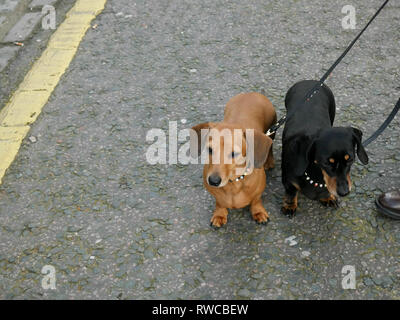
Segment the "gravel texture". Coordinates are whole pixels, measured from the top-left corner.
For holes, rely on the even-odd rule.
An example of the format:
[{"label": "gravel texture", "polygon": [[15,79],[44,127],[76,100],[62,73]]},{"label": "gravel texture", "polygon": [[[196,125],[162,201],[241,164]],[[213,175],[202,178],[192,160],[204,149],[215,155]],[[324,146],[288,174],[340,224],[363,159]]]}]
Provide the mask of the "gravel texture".
[{"label": "gravel texture", "polygon": [[[168,129],[168,121],[178,121],[180,130],[204,121],[222,119],[224,104],[238,92],[265,90],[280,116],[284,114],[283,99],[288,88],[297,81],[304,79],[318,79],[369,19],[381,2],[376,0],[353,3],[357,11],[357,30],[342,30],[341,23],[343,1],[263,1],[259,0],[149,1],[109,0],[105,10],[94,22],[99,27],[89,30],[74,60],[23,144],[18,156],[7,173],[0,188],[0,299],[96,299],[234,299],[239,298],[262,299],[367,299],[400,298],[400,223],[381,216],[375,209],[374,198],[382,192],[399,187],[399,116],[379,139],[367,148],[371,162],[366,167],[358,163],[352,169],[354,188],[337,211],[300,197],[298,215],[292,221],[279,213],[284,190],[280,181],[281,131],[277,136],[275,146],[276,168],[267,174],[267,187],[263,196],[264,204],[272,219],[268,226],[256,225],[247,209],[230,211],[227,226],[217,230],[208,227],[215,201],[202,186],[202,165],[149,165],[146,161],[146,132],[152,128]],[[399,97],[400,5],[392,1],[326,82],[335,94],[337,105],[336,125],[353,125],[363,129],[366,138],[382,123]],[[357,290],[342,290],[342,268],[346,265],[356,266]],[[50,264],[56,268],[56,290],[43,290],[41,268]]]}]

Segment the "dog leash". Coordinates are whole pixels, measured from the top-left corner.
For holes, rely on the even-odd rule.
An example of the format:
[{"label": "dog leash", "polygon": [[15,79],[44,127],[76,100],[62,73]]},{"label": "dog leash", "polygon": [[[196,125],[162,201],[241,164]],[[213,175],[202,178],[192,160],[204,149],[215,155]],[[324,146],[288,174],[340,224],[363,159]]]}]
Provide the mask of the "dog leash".
[{"label": "dog leash", "polygon": [[[367,139],[363,142],[363,146],[365,147],[369,145],[372,142],[387,128],[398,112],[400,108],[400,97],[395,106],[389,115],[379,128]],[[277,129],[279,129],[286,120],[286,116],[284,116],[273,126],[267,131],[266,135],[269,136],[275,133],[276,133]],[[272,132],[269,131],[272,129]]]},{"label": "dog leash", "polygon": [[[347,54],[364,32],[369,26],[372,22],[379,14],[389,1],[390,0],[386,0],[372,17],[369,21],[349,45],[342,54],[325,73],[315,86],[305,95],[304,100],[300,103],[305,103],[311,99],[315,94],[319,92],[320,88],[321,88],[328,77]],[[396,114],[399,109],[397,104],[389,116],[381,127],[367,140],[368,144],[374,140],[379,136],[392,120]],[[283,116],[277,123],[270,127],[266,134],[268,136],[275,134],[278,129],[287,121],[287,117]]]},{"label": "dog leash", "polygon": [[393,119],[399,110],[400,108],[400,97],[395,106],[390,114],[384,122],[368,139],[363,142],[363,146],[365,147],[372,142],[386,129]]}]

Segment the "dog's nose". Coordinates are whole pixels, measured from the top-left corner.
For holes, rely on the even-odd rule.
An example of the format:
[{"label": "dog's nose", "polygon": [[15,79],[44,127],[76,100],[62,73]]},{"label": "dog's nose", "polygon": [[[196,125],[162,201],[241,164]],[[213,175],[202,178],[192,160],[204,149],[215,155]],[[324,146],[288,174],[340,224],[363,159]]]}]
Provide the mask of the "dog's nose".
[{"label": "dog's nose", "polygon": [[338,185],[337,192],[339,196],[343,197],[348,195],[350,191],[348,186],[347,183],[345,183],[341,185]]},{"label": "dog's nose", "polygon": [[217,174],[213,174],[211,175],[210,175],[208,179],[208,183],[212,186],[219,186],[221,182],[221,180],[220,176],[216,175]]},{"label": "dog's nose", "polygon": [[349,193],[349,191],[339,191],[338,189],[338,195],[342,197],[347,196]]}]

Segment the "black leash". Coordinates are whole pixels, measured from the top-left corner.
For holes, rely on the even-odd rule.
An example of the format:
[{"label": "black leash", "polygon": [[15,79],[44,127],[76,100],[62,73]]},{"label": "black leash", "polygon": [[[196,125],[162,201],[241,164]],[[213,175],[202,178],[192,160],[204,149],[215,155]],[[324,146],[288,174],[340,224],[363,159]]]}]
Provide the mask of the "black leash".
[{"label": "black leash", "polygon": [[400,97],[399,99],[397,102],[397,103],[390,114],[384,122],[368,139],[363,142],[363,146],[365,147],[373,141],[386,129],[397,113],[399,111],[400,107]]},{"label": "black leash", "polygon": [[[368,27],[390,0],[386,0],[377,11],[374,15],[360,32],[355,38],[349,45],[343,53],[325,73],[315,86],[305,95],[304,100],[300,103],[305,103],[311,99],[315,94],[319,92],[320,88],[321,88],[328,77],[347,54]],[[364,142],[364,146],[376,139],[383,131],[389,124],[393,119],[399,109],[399,102],[395,107],[392,112],[379,129],[368,139]],[[280,120],[267,131],[266,135],[270,136],[276,132],[286,121],[288,117],[283,116]]]}]

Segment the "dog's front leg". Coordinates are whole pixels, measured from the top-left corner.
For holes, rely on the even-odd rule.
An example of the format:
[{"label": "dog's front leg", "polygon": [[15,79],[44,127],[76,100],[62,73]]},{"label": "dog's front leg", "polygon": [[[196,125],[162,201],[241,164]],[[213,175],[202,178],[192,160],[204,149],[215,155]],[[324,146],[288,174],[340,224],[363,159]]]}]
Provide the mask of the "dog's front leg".
[{"label": "dog's front leg", "polygon": [[253,218],[257,223],[262,224],[267,224],[269,221],[269,216],[262,203],[261,196],[253,200],[250,204],[250,210]]},{"label": "dog's front leg", "polygon": [[297,205],[298,190],[294,185],[290,184],[286,185],[284,185],[285,189],[285,194],[282,209],[281,208],[282,213],[286,215],[290,218],[292,218],[295,214],[297,207],[298,203]]},{"label": "dog's front leg", "polygon": [[227,223],[228,210],[217,203],[216,206],[216,208],[211,219],[211,226],[217,227],[217,228],[221,227]]},{"label": "dog's front leg", "polygon": [[329,197],[324,199],[320,199],[320,202],[325,206],[336,208],[339,208],[339,200],[332,194],[331,193]]}]

